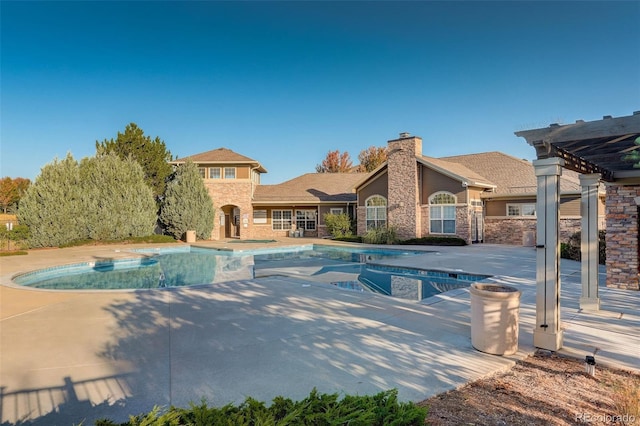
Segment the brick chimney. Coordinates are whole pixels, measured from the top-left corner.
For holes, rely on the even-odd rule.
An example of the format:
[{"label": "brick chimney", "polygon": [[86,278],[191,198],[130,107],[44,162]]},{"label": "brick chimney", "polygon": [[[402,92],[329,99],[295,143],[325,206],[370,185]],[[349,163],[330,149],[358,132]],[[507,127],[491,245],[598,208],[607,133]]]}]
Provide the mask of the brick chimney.
[{"label": "brick chimney", "polygon": [[400,133],[400,138],[388,141],[388,157],[387,161],[388,183],[388,204],[387,215],[388,225],[396,229],[398,237],[402,239],[421,237],[421,222],[419,200],[419,184],[418,165],[416,157],[422,157],[422,138],[406,133]]}]

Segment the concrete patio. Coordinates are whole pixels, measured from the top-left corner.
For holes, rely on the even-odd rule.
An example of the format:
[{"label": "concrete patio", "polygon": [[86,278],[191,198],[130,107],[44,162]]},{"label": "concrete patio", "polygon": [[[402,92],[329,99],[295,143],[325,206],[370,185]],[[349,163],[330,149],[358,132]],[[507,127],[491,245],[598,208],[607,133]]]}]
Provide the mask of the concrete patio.
[{"label": "concrete patio", "polygon": [[[419,303],[375,294],[346,291],[327,284],[343,273],[302,267],[281,276],[272,271],[256,278],[194,287],[131,291],[54,291],[23,288],[10,282],[14,274],[49,266],[108,258],[130,257],[131,246],[86,247],[32,251],[29,255],[0,258],[0,361],[1,421],[3,425],[31,420],[38,425],[90,424],[104,416],[119,421],[157,406],[186,406],[205,397],[211,406],[241,402],[248,396],[267,402],[279,395],[301,400],[314,388],[327,393],[370,394],[397,387],[401,400],[418,401],[512,366],[514,362],[534,352],[532,332],[535,320],[535,252],[533,248],[482,244],[463,247],[423,247],[426,253],[389,262],[397,265],[494,275],[490,280],[511,285],[521,290],[519,353],[505,358],[478,352],[471,347],[469,293],[467,289],[450,291]],[[562,318],[565,334],[563,353],[583,359],[597,350],[597,363],[640,372],[640,293],[601,287],[602,311],[596,314],[579,311],[580,263],[562,260]],[[266,244],[204,243],[209,246],[248,249]],[[322,240],[295,239],[268,245],[328,243]]]}]

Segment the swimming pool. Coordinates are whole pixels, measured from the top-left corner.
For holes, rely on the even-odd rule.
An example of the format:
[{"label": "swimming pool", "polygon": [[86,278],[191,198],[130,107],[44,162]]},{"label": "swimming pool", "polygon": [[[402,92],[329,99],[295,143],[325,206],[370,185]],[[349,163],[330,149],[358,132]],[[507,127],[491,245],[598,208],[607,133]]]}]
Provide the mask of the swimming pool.
[{"label": "swimming pool", "polygon": [[[188,286],[251,279],[260,276],[294,273],[311,275],[323,271],[331,271],[352,276],[362,291],[372,291],[396,297],[420,299],[441,291],[470,285],[471,279],[461,279],[437,274],[427,275],[427,271],[417,269],[392,267],[376,263],[388,260],[428,253],[424,251],[368,248],[345,248],[316,245],[239,251],[184,247],[176,249],[136,250],[140,258],[114,260],[110,259],[38,270],[14,277],[14,283],[35,288],[64,290],[75,289],[145,289]],[[486,276],[474,276],[476,281]]]}]

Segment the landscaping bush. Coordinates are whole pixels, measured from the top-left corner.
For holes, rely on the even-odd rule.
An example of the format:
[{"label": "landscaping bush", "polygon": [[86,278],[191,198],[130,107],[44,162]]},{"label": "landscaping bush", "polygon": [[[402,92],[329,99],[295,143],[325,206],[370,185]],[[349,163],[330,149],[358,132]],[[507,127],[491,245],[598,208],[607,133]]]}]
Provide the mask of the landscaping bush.
[{"label": "landscaping bush", "polygon": [[336,241],[350,242],[355,243],[362,243],[363,241],[363,236],[353,235],[349,237],[343,237],[335,238]]},{"label": "landscaping bush", "polygon": [[198,239],[210,239],[214,224],[215,217],[213,204],[196,165],[192,162],[188,162],[178,167],[167,184],[160,211],[160,221],[167,234],[179,239],[189,230],[195,231]]},{"label": "landscaping bush", "polygon": [[340,214],[336,214],[326,213],[323,217],[326,226],[329,233],[335,238],[349,237],[353,234],[351,229],[352,223],[351,218],[345,213]]},{"label": "landscaping bush", "polygon": [[171,243],[175,243],[176,239],[167,235],[152,234],[152,235],[136,237],[132,237],[115,240],[110,240],[98,241],[90,239],[82,239],[74,240],[59,246],[61,248],[73,247],[86,245],[109,244],[124,244],[147,243],[156,244]]},{"label": "landscaping bush", "polygon": [[[561,257],[564,258],[577,261],[581,261],[581,232],[579,231],[571,235],[571,237],[565,242],[561,242],[560,253]],[[606,231],[600,230],[598,234],[599,244],[599,264],[606,264]]]},{"label": "landscaping bush", "polygon": [[[249,397],[238,406],[229,404],[219,408],[209,407],[204,400],[198,405],[191,404],[189,408],[181,408],[171,407],[164,412],[156,407],[150,413],[132,417],[120,426],[163,425],[226,425],[230,426],[257,425],[351,425],[355,426],[410,425],[424,425],[428,408],[416,406],[413,402],[403,403],[398,401],[397,390],[390,390],[371,396],[346,396],[340,400],[338,394],[319,394],[315,388],[307,398],[296,402],[280,396],[274,399],[272,405],[268,407],[263,403]],[[95,423],[99,426],[114,426],[119,424],[104,418]]]},{"label": "landscaping bush", "polygon": [[19,250],[28,248],[29,227],[22,225],[18,225],[9,230],[4,226],[0,226],[0,250]]},{"label": "landscaping bush", "polygon": [[414,238],[406,240],[400,241],[399,244],[408,245],[425,245],[448,246],[461,246],[468,245],[464,239],[457,237],[445,237],[427,236],[429,237]]},{"label": "landscaping bush", "polygon": [[394,227],[379,227],[368,230],[366,234],[362,238],[363,242],[369,244],[394,244],[398,242],[396,231]]},{"label": "landscaping bush", "polygon": [[79,163],[69,154],[64,160],[56,160],[42,168],[41,173],[29,187],[19,203],[18,218],[20,223],[28,226],[30,230],[29,245],[33,247],[45,247],[60,246],[76,240],[109,240],[153,234],[156,220],[156,207],[151,190],[144,181],[143,171],[140,165],[130,158],[123,160],[113,154],[99,153],[96,157],[86,158]]}]

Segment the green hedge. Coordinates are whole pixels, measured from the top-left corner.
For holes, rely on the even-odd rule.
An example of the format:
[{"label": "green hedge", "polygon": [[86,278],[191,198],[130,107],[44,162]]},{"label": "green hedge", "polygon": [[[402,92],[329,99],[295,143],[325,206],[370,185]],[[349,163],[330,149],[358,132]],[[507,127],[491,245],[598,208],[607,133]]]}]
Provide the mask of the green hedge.
[{"label": "green hedge", "polygon": [[[579,231],[571,235],[571,237],[565,242],[561,242],[560,253],[561,257],[564,258],[577,261],[581,261],[581,232]],[[599,244],[599,264],[606,264],[606,233],[604,230],[600,230],[598,234]]]},{"label": "green hedge", "polygon": [[419,407],[412,403],[400,403],[397,398],[397,390],[391,390],[379,393],[373,396],[346,396],[340,400],[338,394],[319,394],[315,388],[307,398],[296,402],[280,396],[275,398],[270,406],[249,397],[239,405],[228,404],[220,408],[209,407],[204,399],[199,405],[192,404],[189,408],[171,407],[167,410],[162,410],[157,407],[149,413],[130,417],[129,421],[122,423],[116,423],[108,419],[98,420],[95,426],[117,426],[168,425],[183,426],[198,425],[207,426],[300,425],[326,426],[333,425],[368,426],[397,425],[424,425],[427,413],[427,407]]},{"label": "green hedge", "polygon": [[399,242],[399,244],[410,245],[426,245],[449,246],[462,246],[467,245],[466,241],[461,238],[457,237],[435,237],[431,236],[429,237],[413,238]]},{"label": "green hedge", "polygon": [[[458,237],[436,237],[432,236],[430,237],[414,238],[406,240],[399,240],[395,241],[395,244],[406,245],[420,245],[443,246],[462,246],[467,245],[466,241]],[[358,243],[369,242],[361,236],[352,236],[348,237],[335,238],[333,240],[347,242]],[[377,244],[386,244],[387,242],[381,239]]]}]

